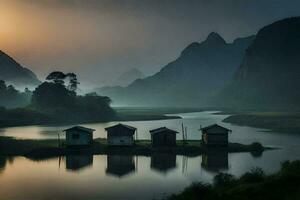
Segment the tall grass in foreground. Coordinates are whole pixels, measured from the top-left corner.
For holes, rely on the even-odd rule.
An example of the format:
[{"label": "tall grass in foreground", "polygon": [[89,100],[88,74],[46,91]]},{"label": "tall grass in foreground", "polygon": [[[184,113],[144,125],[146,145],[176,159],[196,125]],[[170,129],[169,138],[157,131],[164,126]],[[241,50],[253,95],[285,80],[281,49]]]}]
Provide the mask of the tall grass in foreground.
[{"label": "tall grass in foreground", "polygon": [[220,173],[214,177],[214,181],[213,184],[194,183],[179,194],[175,194],[166,198],[169,200],[197,200],[201,199],[210,200],[270,200],[268,199],[277,200],[293,200],[300,199],[300,161],[295,161],[291,162],[287,161],[282,164],[280,171],[272,175],[267,175],[259,168],[255,168],[244,174],[239,179],[229,174],[224,173]]}]

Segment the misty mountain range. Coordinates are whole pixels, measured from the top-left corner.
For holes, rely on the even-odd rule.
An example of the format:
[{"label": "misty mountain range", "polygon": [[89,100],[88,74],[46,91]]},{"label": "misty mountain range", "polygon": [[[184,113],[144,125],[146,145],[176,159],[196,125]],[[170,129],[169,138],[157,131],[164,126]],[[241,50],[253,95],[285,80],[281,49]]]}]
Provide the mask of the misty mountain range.
[{"label": "misty mountain range", "polygon": [[[134,69],[122,75],[113,87],[106,87],[97,89],[98,94],[109,96],[113,101],[115,105],[134,106],[191,106],[195,107],[208,106],[252,108],[276,108],[299,107],[300,97],[298,90],[300,82],[300,17],[295,17],[278,21],[264,27],[254,36],[236,39],[232,43],[228,43],[217,33],[212,33],[202,42],[194,42],[187,46],[181,53],[177,59],[162,67],[160,71],[153,75],[146,77],[140,72]],[[4,52],[0,51],[0,79],[17,86],[35,86],[40,83],[35,74],[22,66]]]},{"label": "misty mountain range", "polygon": [[40,84],[41,83],[33,72],[26,68],[22,66],[7,54],[0,50],[0,80],[4,80],[6,83],[11,84],[17,87],[21,88],[30,87],[34,87]]},{"label": "misty mountain range", "polygon": [[206,40],[200,43],[195,42],[187,46],[176,60],[166,65],[157,73],[152,76],[141,79],[135,81],[127,87],[119,87],[105,88],[99,91],[99,94],[110,96],[115,104],[134,106],[193,106],[206,105],[210,97],[218,93],[231,78],[239,66],[243,59],[246,48],[250,45],[254,38],[254,36],[236,39],[233,43],[227,43],[218,33],[210,33]]},{"label": "misty mountain range", "polygon": [[[299,90],[300,82],[300,17],[296,17],[278,21],[261,29],[253,42],[246,51],[246,54],[240,67],[235,74],[232,82],[214,99],[222,106],[233,106],[253,108],[297,108],[300,104],[300,94]],[[222,99],[222,101],[217,100]]]}]

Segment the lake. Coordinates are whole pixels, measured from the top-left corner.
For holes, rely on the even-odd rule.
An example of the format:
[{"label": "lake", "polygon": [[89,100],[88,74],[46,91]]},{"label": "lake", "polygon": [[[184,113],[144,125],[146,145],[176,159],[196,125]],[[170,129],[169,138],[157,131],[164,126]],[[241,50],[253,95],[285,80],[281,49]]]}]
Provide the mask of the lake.
[{"label": "lake", "polygon": [[[20,157],[7,158],[0,156],[0,199],[89,199],[158,199],[170,194],[179,192],[192,183],[197,181],[212,182],[214,175],[221,171],[233,174],[238,176],[254,167],[260,167],[267,173],[277,172],[282,161],[300,159],[300,135],[265,132],[265,130],[248,127],[237,126],[221,122],[228,115],[216,115],[211,112],[180,113],[181,119],[129,122],[122,123],[138,127],[138,139],[150,139],[149,130],[163,126],[180,131],[182,122],[188,131],[188,139],[200,139],[201,135],[198,129],[211,124],[216,123],[233,130],[228,139],[232,142],[237,142],[247,144],[254,142],[259,142],[266,146],[280,147],[279,150],[266,151],[261,155],[253,155],[249,153],[235,153],[229,154],[222,152],[216,152],[211,154],[194,157],[176,156],[165,154],[155,154],[150,157],[138,156],[99,155],[89,156],[69,156],[42,161],[35,161]],[[36,139],[57,138],[57,133],[62,134],[62,130],[69,127],[29,126],[0,129],[0,136],[10,136],[22,139],[27,138]],[[119,122],[84,124],[85,126],[96,129],[94,138],[107,137],[104,128]],[[181,139],[182,135],[178,134],[176,139]]]}]

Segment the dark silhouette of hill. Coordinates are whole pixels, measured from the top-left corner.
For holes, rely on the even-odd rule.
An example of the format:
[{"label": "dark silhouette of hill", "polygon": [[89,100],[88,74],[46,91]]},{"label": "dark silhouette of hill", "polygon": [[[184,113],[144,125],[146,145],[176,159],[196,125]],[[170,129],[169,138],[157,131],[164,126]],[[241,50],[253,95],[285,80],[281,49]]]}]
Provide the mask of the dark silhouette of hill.
[{"label": "dark silhouette of hill", "polygon": [[0,80],[3,80],[9,84],[11,84],[17,87],[21,87],[23,88],[27,87],[36,86],[41,83],[33,72],[28,69],[23,67],[11,57],[2,51],[0,49]]},{"label": "dark silhouette of hill", "polygon": [[242,64],[235,74],[233,81],[221,93],[217,98],[219,104],[225,106],[249,108],[274,108],[278,109],[283,108],[297,108],[300,104],[300,94],[299,90],[300,82],[300,17],[295,17],[278,21],[261,29],[258,33],[252,45],[247,49],[245,57]]},{"label": "dark silhouette of hill", "polygon": [[152,76],[141,79],[135,81],[127,87],[107,87],[97,91],[99,94],[111,97],[115,104],[134,106],[198,106],[207,104],[209,97],[213,96],[223,87],[226,82],[230,80],[242,61],[245,50],[253,40],[254,36],[237,39],[231,43],[227,43],[218,33],[210,33],[206,40],[200,43],[195,42],[187,46],[176,60],[166,65],[157,73]]}]

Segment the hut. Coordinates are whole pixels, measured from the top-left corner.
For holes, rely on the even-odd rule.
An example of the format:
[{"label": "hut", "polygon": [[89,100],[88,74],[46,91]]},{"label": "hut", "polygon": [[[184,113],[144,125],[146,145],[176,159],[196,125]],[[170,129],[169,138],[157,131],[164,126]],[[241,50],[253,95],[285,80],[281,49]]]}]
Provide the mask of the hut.
[{"label": "hut", "polygon": [[109,127],[105,128],[105,129],[107,132],[107,144],[110,146],[130,146],[134,144],[134,137],[133,137],[136,131],[136,129],[137,128],[122,124],[119,123],[119,124]]},{"label": "hut", "polygon": [[96,130],[80,126],[74,126],[74,127],[64,130],[65,133],[66,131],[66,145],[69,146],[77,146],[88,145],[92,144],[93,140],[93,132]]},{"label": "hut", "polygon": [[228,146],[228,134],[232,131],[228,129],[218,125],[219,124],[214,124],[200,129],[202,132],[202,143],[206,145],[217,146]]},{"label": "hut", "polygon": [[121,178],[122,177],[131,173],[135,171],[135,165],[134,160],[132,155],[107,155],[107,163],[106,174]]},{"label": "hut", "polygon": [[156,129],[150,130],[152,145],[152,146],[156,147],[163,146],[175,146],[176,144],[176,135],[178,132],[167,128],[165,127],[161,127]]}]

